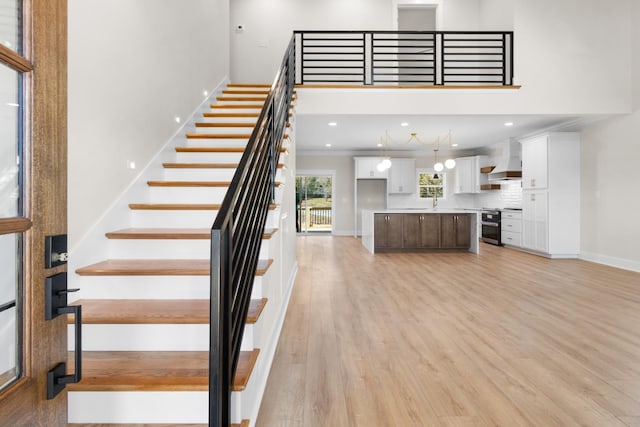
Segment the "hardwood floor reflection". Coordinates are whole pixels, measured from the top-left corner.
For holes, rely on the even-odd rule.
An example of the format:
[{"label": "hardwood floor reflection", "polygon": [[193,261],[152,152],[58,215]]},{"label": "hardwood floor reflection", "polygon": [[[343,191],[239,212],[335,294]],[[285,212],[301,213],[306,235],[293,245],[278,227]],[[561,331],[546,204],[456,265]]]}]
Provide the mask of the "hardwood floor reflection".
[{"label": "hardwood floor reflection", "polygon": [[640,274],[576,260],[551,260],[509,249],[482,244],[480,254],[368,254],[361,246],[359,240],[351,237],[298,237],[299,271],[258,419],[257,427],[385,426],[640,426]]}]

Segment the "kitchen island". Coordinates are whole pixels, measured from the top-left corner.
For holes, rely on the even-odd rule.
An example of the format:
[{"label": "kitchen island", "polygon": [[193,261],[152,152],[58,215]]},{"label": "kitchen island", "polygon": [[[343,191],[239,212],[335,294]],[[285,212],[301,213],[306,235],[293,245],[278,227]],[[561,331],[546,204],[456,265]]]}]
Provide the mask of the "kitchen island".
[{"label": "kitchen island", "polygon": [[370,253],[393,252],[468,252],[479,253],[478,217],[479,213],[474,210],[438,208],[434,209],[418,209],[362,210],[362,244]]}]

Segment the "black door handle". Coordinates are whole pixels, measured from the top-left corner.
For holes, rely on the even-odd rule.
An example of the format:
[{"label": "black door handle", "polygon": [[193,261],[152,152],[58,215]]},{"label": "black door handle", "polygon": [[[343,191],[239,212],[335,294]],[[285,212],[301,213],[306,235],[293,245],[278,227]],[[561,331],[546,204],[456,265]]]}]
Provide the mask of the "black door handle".
[{"label": "black door handle", "polygon": [[72,374],[66,374],[66,362],[62,362],[47,373],[47,399],[52,399],[64,389],[66,384],[79,382],[82,377],[82,309],[81,305],[69,306],[67,299],[68,293],[78,291],[78,289],[67,289],[67,273],[63,272],[46,278],[45,289],[45,320],[51,320],[63,314],[74,314],[74,326],[75,345],[74,358],[75,372]]}]

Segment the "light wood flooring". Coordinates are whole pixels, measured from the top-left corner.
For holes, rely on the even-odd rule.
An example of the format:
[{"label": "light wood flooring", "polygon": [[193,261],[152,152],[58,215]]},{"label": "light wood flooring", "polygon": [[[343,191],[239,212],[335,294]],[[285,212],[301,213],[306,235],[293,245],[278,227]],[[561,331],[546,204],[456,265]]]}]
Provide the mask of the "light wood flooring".
[{"label": "light wood flooring", "polygon": [[357,239],[350,237],[310,236],[298,238],[298,274],[256,427],[364,426],[369,427],[435,426],[467,427],[476,426],[599,426],[640,426],[640,274],[577,260],[553,260],[482,243],[481,254],[368,254]]}]

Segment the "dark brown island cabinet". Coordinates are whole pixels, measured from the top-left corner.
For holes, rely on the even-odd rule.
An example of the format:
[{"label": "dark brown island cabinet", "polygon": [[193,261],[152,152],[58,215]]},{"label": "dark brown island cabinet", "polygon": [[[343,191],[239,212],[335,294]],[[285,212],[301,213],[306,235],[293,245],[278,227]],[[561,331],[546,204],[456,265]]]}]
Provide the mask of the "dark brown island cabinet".
[{"label": "dark brown island cabinet", "polygon": [[374,218],[374,242],[375,252],[412,252],[449,251],[453,250],[468,251],[470,247],[471,237],[471,224],[469,214],[451,213],[375,213]]}]

